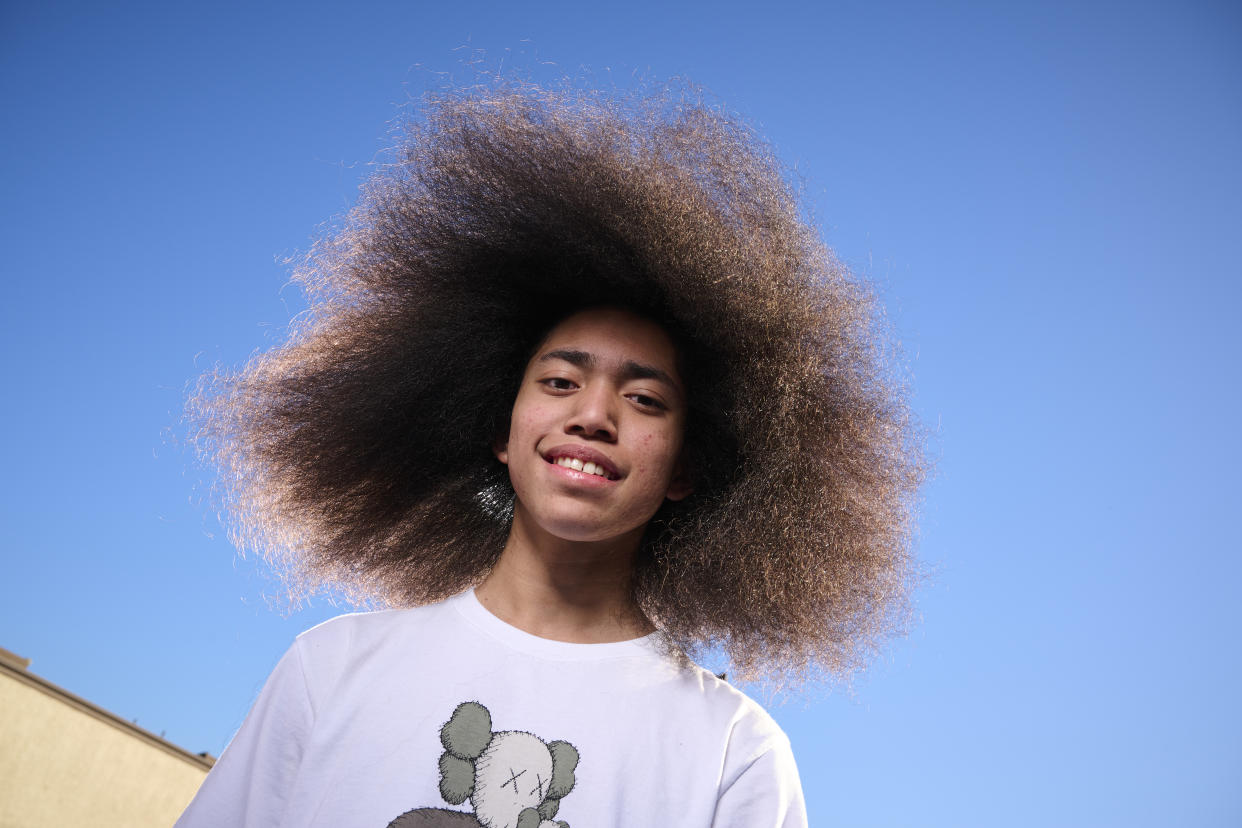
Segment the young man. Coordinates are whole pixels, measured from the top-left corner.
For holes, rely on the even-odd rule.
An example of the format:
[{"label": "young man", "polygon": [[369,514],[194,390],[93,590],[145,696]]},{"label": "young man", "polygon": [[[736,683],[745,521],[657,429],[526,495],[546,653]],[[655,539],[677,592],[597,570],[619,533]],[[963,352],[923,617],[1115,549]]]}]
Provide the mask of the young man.
[{"label": "young man", "polygon": [[756,704],[688,658],[708,645],[722,647],[736,671],[756,675],[848,674],[902,620],[910,577],[909,538],[912,501],[923,470],[915,430],[889,365],[872,297],[837,265],[807,225],[767,148],[735,119],[675,90],[628,98],[500,86],[433,100],[400,160],[374,177],[345,228],[316,247],[301,268],[314,308],[286,346],[201,389],[202,443],[226,475],[238,537],[282,566],[295,590],[327,585],[403,608],[339,618],[299,636],[179,825],[477,826],[531,828],[561,825],[796,826],[806,822],[788,739]]}]

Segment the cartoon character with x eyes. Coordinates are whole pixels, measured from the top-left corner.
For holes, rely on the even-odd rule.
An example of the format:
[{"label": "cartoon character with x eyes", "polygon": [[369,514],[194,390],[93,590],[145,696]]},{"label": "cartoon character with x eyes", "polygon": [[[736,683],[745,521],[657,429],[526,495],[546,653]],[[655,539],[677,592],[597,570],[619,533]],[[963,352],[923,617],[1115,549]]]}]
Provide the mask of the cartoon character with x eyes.
[{"label": "cartoon character with x eyes", "polygon": [[478,702],[466,702],[459,705],[441,731],[441,741],[445,749],[439,760],[441,796],[452,805],[460,804],[469,799],[474,809],[474,814],[444,809],[422,808],[405,813],[392,822],[387,828],[435,828],[455,826],[483,826],[487,828],[569,828],[568,822],[551,820],[559,811],[560,801],[574,788],[578,751],[570,743],[560,740],[545,742],[535,735],[520,731],[493,732],[490,712]]}]

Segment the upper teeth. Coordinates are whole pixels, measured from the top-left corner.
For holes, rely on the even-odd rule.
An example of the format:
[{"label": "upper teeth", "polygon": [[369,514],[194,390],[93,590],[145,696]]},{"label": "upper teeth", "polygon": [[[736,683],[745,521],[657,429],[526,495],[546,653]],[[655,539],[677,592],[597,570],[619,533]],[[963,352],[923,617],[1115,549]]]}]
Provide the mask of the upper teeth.
[{"label": "upper teeth", "polygon": [[576,458],[562,457],[558,457],[553,461],[558,465],[563,466],[574,470],[607,478],[609,475],[607,471],[604,467],[593,462],[584,462]]}]

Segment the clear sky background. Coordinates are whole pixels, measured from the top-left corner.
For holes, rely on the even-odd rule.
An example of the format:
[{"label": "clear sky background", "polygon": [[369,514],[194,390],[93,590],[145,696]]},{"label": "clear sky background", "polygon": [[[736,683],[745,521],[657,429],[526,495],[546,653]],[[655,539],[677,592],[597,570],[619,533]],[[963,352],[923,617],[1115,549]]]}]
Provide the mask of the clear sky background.
[{"label": "clear sky background", "polygon": [[920,623],[847,692],[786,701],[773,711],[794,742],[814,826],[1236,826],[1242,823],[1242,647],[1239,643],[1239,305],[1242,298],[1242,7],[1230,2],[465,3],[5,3],[0,11],[2,352],[4,361],[0,645],[34,660],[31,670],[186,747],[219,754],[294,634],[343,609],[321,602],[288,617],[268,607],[275,584],[225,539],[178,433],[185,386],[214,363],[233,365],[280,342],[285,322],[304,305],[282,262],[351,205],[403,104],[448,77],[471,80],[471,60],[541,78],[588,73],[603,85],[688,75],[748,117],[804,177],[827,241],[855,271],[878,284],[908,355],[919,413],[934,430],[940,472],[927,488],[919,553],[937,572],[919,599]]}]

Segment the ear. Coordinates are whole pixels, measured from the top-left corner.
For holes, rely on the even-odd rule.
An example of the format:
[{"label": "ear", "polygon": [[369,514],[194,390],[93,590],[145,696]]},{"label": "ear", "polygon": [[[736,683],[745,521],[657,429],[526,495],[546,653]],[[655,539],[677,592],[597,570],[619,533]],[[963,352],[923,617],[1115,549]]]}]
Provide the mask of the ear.
[{"label": "ear", "polygon": [[[548,748],[553,760],[553,772],[545,799],[551,799],[558,800],[565,797],[573,788],[576,782],[575,775],[575,770],[580,758],[578,751],[571,743],[561,740],[556,740],[548,743]],[[545,819],[549,819],[556,814],[554,809],[551,813],[546,815]]]},{"label": "ear", "polygon": [[673,501],[681,501],[693,493],[694,487],[687,469],[684,454],[678,462],[666,493],[666,499]]},{"label": "ear", "polygon": [[442,727],[440,735],[441,741],[447,753],[464,760],[473,760],[482,754],[492,739],[491,720],[490,713],[486,707],[477,702],[465,702],[458,705],[448,722]]},{"label": "ear", "polygon": [[499,436],[493,441],[492,448],[494,456],[503,464],[507,465],[508,461],[508,454],[507,449],[508,435]]}]

